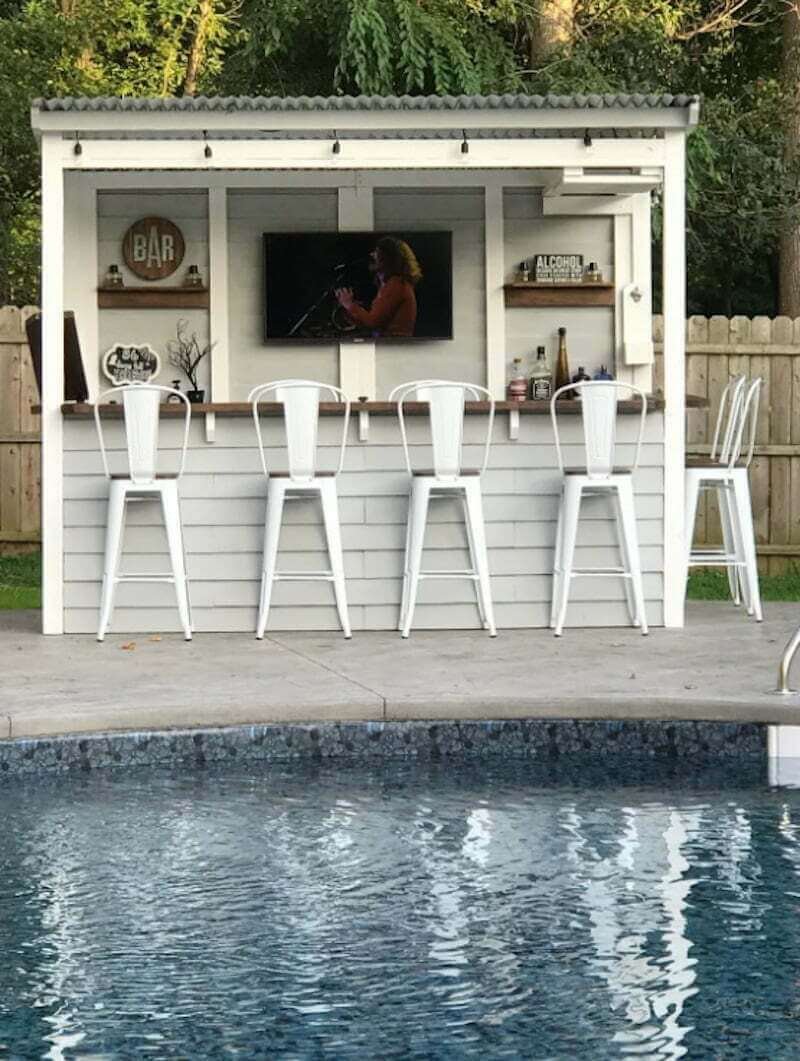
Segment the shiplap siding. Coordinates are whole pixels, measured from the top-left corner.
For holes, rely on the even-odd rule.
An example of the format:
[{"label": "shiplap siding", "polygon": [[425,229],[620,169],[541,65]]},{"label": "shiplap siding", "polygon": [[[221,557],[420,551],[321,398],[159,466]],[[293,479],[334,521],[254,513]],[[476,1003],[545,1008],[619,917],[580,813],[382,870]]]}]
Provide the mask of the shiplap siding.
[{"label": "shiplap siding", "polygon": [[467,381],[486,385],[485,326],[484,224],[484,188],[457,188],[376,189],[374,195],[374,219],[376,232],[414,230],[451,231],[452,237],[453,272],[452,277],[454,335],[452,340],[431,342],[424,341],[386,347],[377,344],[376,355],[377,396],[384,397],[398,384],[414,379],[434,377]]},{"label": "shiplap siding", "polygon": [[[205,444],[200,422],[193,424],[186,474],[180,487],[194,625],[198,631],[253,631],[255,622],[263,537],[265,485],[249,419],[218,418],[216,443]],[[519,441],[509,441],[506,416],[500,415],[496,427],[490,467],[484,479],[485,514],[498,627],[543,627],[548,623],[558,480],[549,420],[523,415]],[[370,442],[358,444],[354,426],[339,490],[347,585],[353,629],[395,629],[397,620],[407,504],[407,480],[395,417],[371,417]],[[91,422],[65,422],[65,631],[90,632],[97,628],[107,491]],[[663,419],[652,413],[635,488],[648,620],[655,626],[662,622]],[[269,629],[337,630],[338,624],[329,583],[286,583],[276,583]],[[119,587],[112,629],[117,633],[174,631],[178,626],[172,586],[133,584]],[[311,570],[327,566],[320,514],[314,501],[291,501],[286,507],[278,567]],[[475,628],[478,617],[470,582],[435,581],[422,584],[415,624],[418,628]],[[168,558],[158,503],[130,505],[122,565],[125,572],[168,571]],[[627,620],[621,583],[617,580],[577,580],[567,618],[570,625],[625,625]],[[448,501],[433,502],[424,563],[431,568],[454,568],[467,565],[466,540],[459,509]],[[577,562],[592,565],[618,563],[612,515],[603,499],[584,504]],[[335,464],[338,420],[322,418],[320,468]],[[278,422],[267,419],[264,425],[273,467],[283,467],[282,431]],[[467,418],[467,462],[478,462],[483,416]],[[178,425],[163,423],[164,471],[177,457]],[[410,434],[418,459],[424,460],[427,428],[424,420],[411,420]],[[579,423],[568,423],[568,459],[579,459]],[[622,417],[620,439],[633,439],[636,418]],[[121,445],[121,424],[107,423],[111,446]]]},{"label": "shiplap siding", "polygon": [[[229,313],[230,383],[231,400],[243,400],[255,384],[288,377],[313,379],[334,385],[338,385],[338,348],[336,343],[265,343],[265,300],[263,234],[275,232],[335,232],[337,228],[337,191],[333,189],[288,189],[230,190],[228,194]],[[317,295],[311,291],[309,302]]]},{"label": "shiplap siding", "polygon": [[[539,253],[582,253],[586,266],[591,261],[596,261],[606,280],[611,280],[614,257],[613,217],[542,217],[542,194],[536,189],[513,188],[504,191],[504,232],[506,282],[514,281],[520,261]],[[570,366],[573,373],[582,365],[592,376],[602,363],[614,371],[614,321],[612,308],[559,308],[512,308],[506,310],[506,343],[509,375],[514,357],[521,357],[526,371],[530,369],[539,345],[545,346],[552,365],[555,361],[558,339],[557,328],[566,326]]]},{"label": "shiplap siding", "polygon": [[[154,288],[181,285],[190,264],[197,264],[205,283],[209,282],[208,224],[208,200],[205,191],[136,193],[100,192],[97,198],[98,220],[97,224],[98,260],[101,283],[110,263],[118,263],[126,286]],[[168,364],[167,342],[175,338],[177,322],[181,319],[187,320],[189,333],[196,332],[200,343],[208,342],[208,311],[187,309],[105,309],[99,311],[99,356],[116,343],[149,343],[160,355],[163,364],[157,382],[163,385],[180,378],[181,390],[190,386],[181,372]],[[122,255],[122,242],[127,229],[137,220],[150,216],[164,217],[174,222],[182,232],[185,243],[185,256],[179,268],[171,276],[159,281],[143,281],[126,268]],[[206,358],[199,368],[199,387],[207,389],[209,385],[209,364]],[[112,386],[101,374],[100,387]]]}]

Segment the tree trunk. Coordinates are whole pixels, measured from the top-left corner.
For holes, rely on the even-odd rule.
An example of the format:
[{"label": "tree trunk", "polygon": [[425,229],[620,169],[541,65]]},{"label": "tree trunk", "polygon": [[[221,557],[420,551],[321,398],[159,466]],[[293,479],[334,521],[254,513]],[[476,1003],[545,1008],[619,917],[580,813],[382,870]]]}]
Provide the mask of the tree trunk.
[{"label": "tree trunk", "polygon": [[196,93],[198,75],[204,58],[210,24],[213,14],[213,0],[201,0],[197,21],[187,61],[186,71],[182,89],[183,96],[192,96]]},{"label": "tree trunk", "polygon": [[[791,166],[800,164],[800,0],[791,0],[783,18],[781,71],[787,102],[786,137],[786,157]],[[800,317],[800,224],[786,224],[781,235],[779,249],[779,313],[793,318]]]},{"label": "tree trunk", "polygon": [[554,50],[560,47],[569,47],[574,38],[576,0],[539,0],[538,9],[532,25],[529,40],[529,55],[531,68],[535,69],[546,62]]}]

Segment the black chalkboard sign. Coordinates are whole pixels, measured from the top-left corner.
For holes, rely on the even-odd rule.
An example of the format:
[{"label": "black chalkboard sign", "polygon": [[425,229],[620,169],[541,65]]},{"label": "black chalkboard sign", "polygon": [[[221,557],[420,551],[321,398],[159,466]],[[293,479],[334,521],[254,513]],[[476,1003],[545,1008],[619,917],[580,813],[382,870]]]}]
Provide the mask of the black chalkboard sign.
[{"label": "black chalkboard sign", "polygon": [[[64,401],[86,402],[88,398],[88,390],[74,315],[70,310],[64,313]],[[42,314],[35,314],[26,320],[26,331],[40,399],[42,395]]]}]

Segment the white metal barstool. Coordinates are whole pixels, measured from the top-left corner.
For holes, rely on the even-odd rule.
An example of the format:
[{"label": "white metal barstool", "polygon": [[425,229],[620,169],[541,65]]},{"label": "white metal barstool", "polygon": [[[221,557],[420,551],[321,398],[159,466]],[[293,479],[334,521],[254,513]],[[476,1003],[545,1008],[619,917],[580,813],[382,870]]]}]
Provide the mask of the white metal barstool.
[{"label": "white metal barstool", "polygon": [[[256,637],[263,640],[268,619],[273,583],[277,581],[332,581],[340,623],[346,639],[351,637],[346,595],[336,478],[343,468],[350,413],[350,402],[341,390],[328,384],[306,380],[290,379],[267,383],[253,388],[248,397],[252,407],[262,466],[267,480],[267,499],[264,549]],[[319,572],[275,571],[284,501],[306,497],[320,496],[331,570]],[[343,430],[336,471],[318,471],[316,467],[320,392],[327,392],[334,401],[344,403]],[[258,403],[270,392],[283,407],[289,471],[275,471],[268,468],[263,441]]]},{"label": "white metal barstool", "polygon": [[[488,389],[472,384],[440,380],[421,380],[394,387],[388,401],[397,401],[399,421],[406,464],[410,478],[410,490],[400,614],[398,628],[405,639],[410,635],[419,583],[422,579],[470,579],[475,583],[477,603],[481,623],[492,637],[496,636],[481,493],[481,476],[487,467],[491,443],[495,404]],[[432,498],[455,497],[462,499],[471,563],[469,570],[422,570],[422,556],[429,503]],[[404,403],[413,400],[428,403],[430,420],[433,469],[416,470],[412,467],[404,415]],[[481,468],[464,470],[462,463],[465,403],[466,399],[489,401],[487,432]]]},{"label": "white metal barstool", "polygon": [[[685,473],[685,542],[687,568],[709,566],[727,568],[734,604],[739,602],[739,587],[748,614],[760,622],[763,618],[761,605],[749,480],[749,470],[755,446],[761,378],[748,382],[743,381],[734,394],[737,381],[732,381],[729,410],[730,430],[725,433],[721,447],[717,450],[717,432],[709,459],[688,460]],[[724,548],[693,548],[694,527],[700,490],[716,490],[719,502]]]},{"label": "white metal barstool", "polygon": [[[693,466],[713,466],[719,464],[727,465],[741,409],[747,378],[743,373],[730,378],[721,395],[709,457],[705,460],[696,461],[692,459],[689,463]],[[733,531],[734,523],[731,492],[718,482],[706,481],[699,484],[700,492],[714,492],[717,499],[723,543],[721,555],[729,556],[735,553],[736,545]],[[741,602],[742,582],[741,569],[733,564],[726,568],[732,600],[737,607]]]},{"label": "white metal barstool", "polygon": [[[647,396],[638,388],[620,381],[594,381],[567,385],[557,390],[551,400],[551,415],[558,463],[563,479],[556,534],[553,589],[550,624],[557,636],[561,636],[566,615],[571,581],[577,577],[614,577],[623,579],[631,624],[648,634],[641,572],[632,480],[638,466],[647,410]],[[609,496],[614,504],[622,566],[602,568],[573,568],[581,499],[596,496]],[[580,400],[586,464],[578,467],[566,467],[563,458],[556,407],[557,400],[569,392]],[[617,459],[616,425],[618,400],[622,392],[641,401],[641,411],[633,461],[627,465]]]},{"label": "white metal barstool", "polygon": [[[149,383],[133,382],[106,390],[98,397],[94,412],[104,471],[110,485],[101,604],[97,640],[103,642],[111,618],[116,586],[120,583],[174,583],[180,619],[186,641],[192,639],[192,630],[178,492],[178,483],[184,472],[191,415],[191,407],[186,396],[179,391]],[[122,550],[126,503],[146,501],[160,499],[164,518],[172,573],[140,574],[121,574],[119,570]],[[157,472],[160,417],[160,400],[163,395],[176,395],[185,406],[183,440],[179,467],[176,472]],[[110,473],[99,406],[113,394],[121,394],[127,447],[128,473]]]}]

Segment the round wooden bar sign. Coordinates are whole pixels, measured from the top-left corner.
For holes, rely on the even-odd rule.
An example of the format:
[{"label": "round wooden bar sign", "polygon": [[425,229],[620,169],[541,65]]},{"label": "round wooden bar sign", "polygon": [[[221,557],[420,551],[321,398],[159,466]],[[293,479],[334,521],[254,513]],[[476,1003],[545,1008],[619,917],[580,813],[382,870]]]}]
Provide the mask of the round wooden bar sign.
[{"label": "round wooden bar sign", "polygon": [[133,224],[127,231],[123,239],[123,256],[126,266],[138,277],[145,280],[161,280],[173,274],[181,264],[185,254],[185,243],[181,232],[175,224],[167,219],[155,217],[146,217]]}]

